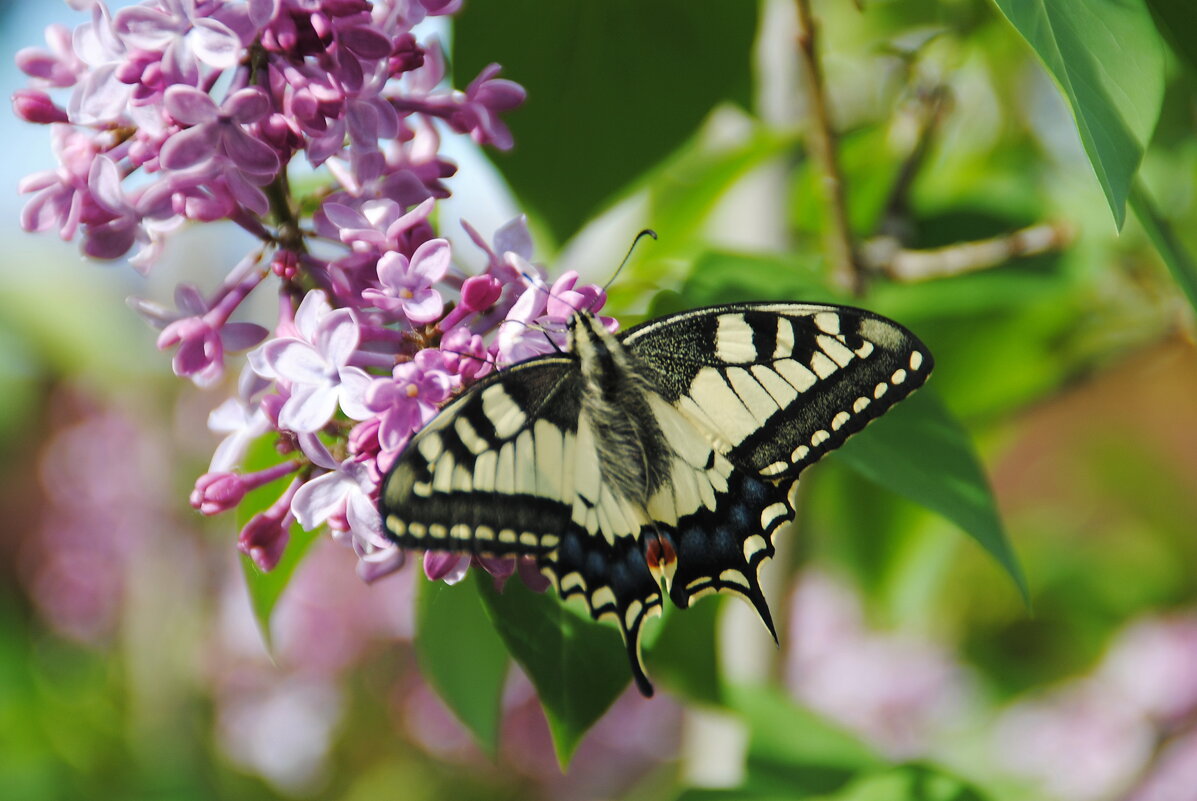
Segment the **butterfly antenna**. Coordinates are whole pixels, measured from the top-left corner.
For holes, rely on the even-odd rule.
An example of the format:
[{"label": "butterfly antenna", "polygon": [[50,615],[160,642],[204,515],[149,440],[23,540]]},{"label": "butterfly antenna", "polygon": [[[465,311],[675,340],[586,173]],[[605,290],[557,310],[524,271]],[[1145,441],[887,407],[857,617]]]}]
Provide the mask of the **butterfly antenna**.
[{"label": "butterfly antenna", "polygon": [[497,371],[500,369],[498,362],[488,355],[484,357],[465,352],[443,349],[440,352],[459,356],[462,358],[488,364]]},{"label": "butterfly antenna", "polygon": [[654,240],[658,240],[658,235],[654,230],[646,228],[642,230],[637,234],[623,259],[615,271],[602,288],[602,295],[606,294],[609,288],[622,271],[632,255],[637,245],[645,236],[649,236]]},{"label": "butterfly antenna", "polygon": [[564,353],[552,338],[549,331],[545,327],[541,325],[531,323],[527,323],[521,320],[504,320],[500,325],[513,324],[521,325],[527,328],[541,332],[552,347],[559,355]]}]

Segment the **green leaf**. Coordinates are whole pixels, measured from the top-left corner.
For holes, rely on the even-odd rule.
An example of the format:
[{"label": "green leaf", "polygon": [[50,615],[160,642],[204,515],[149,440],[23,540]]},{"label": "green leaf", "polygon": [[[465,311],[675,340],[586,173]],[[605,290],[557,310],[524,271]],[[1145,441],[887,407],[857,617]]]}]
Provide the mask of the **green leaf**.
[{"label": "green leaf", "polygon": [[553,0],[474,0],[455,22],[456,83],[463,86],[491,61],[503,65],[503,76],[524,85],[529,95],[525,105],[503,117],[514,133],[515,150],[495,156],[495,163],[524,203],[546,221],[553,234],[562,241],[629,183],[684,142],[715,105],[727,101],[748,104],[751,75],[751,53],[757,27],[757,2],[695,3],[684,0],[603,0]]},{"label": "green leaf", "polygon": [[886,767],[886,763],[855,737],[829,723],[798,704],[780,689],[756,686],[734,685],[729,688],[728,696],[732,709],[742,714],[750,729],[746,783],[757,794],[783,793],[789,797],[798,798],[813,794],[832,792],[844,786],[862,773]]},{"label": "green leaf", "polygon": [[872,481],[941,514],[958,525],[996,559],[1015,582],[1025,602],[1029,604],[1029,590],[1019,562],[1005,534],[992,492],[968,434],[933,391],[924,388],[899,404],[836,452],[835,457]]},{"label": "green leaf", "polygon": [[676,292],[666,291],[659,293],[650,304],[650,317],[710,304],[755,300],[787,300],[820,301],[833,300],[834,296],[823,284],[812,257],[744,254],[709,250],[696,259],[689,275]]},{"label": "green leaf", "polygon": [[[306,532],[296,522],[290,528],[290,539],[279,563],[270,572],[263,572],[246,554],[240,557],[253,612],[263,638],[268,649],[272,646],[270,620],[274,609],[299,564],[318,538],[319,529],[313,532]],[[264,511],[276,502],[294,477],[287,475],[268,484],[256,488],[247,493],[237,508],[235,518],[238,531],[257,514]],[[257,472],[287,460],[275,447],[277,435],[269,434],[254,440],[243,461],[243,472]]]},{"label": "green leaf", "polygon": [[1160,112],[1164,87],[1164,63],[1160,39],[1143,0],[993,0],[1032,47],[1060,86],[1070,105],[1085,149],[1120,229],[1125,219],[1125,205],[1136,173]]},{"label": "green leaf", "polygon": [[1148,6],[1158,29],[1173,51],[1191,73],[1197,74],[1197,5],[1190,0],[1146,0]]},{"label": "green leaf", "polygon": [[273,611],[300,563],[318,539],[319,531],[306,532],[296,523],[291,526],[289,542],[278,564],[269,572],[261,571],[249,556],[241,554],[241,562],[250,598],[252,610],[262,636],[268,649],[272,648],[272,638],[270,622]]},{"label": "green leaf", "polygon": [[988,797],[971,784],[934,766],[920,764],[901,765],[889,770],[865,776],[853,782],[841,791],[821,798],[833,801],[985,801]]},{"label": "green leaf", "polygon": [[493,756],[497,750],[502,695],[508,664],[507,650],[484,609],[477,587],[478,582],[491,582],[491,577],[472,569],[467,579],[453,587],[441,581],[429,581],[420,574],[416,608],[416,651],[422,675],[463,724],[471,731],[483,749]]},{"label": "green leaf", "polygon": [[722,598],[717,595],[701,600],[685,611],[669,606],[658,628],[660,632],[646,656],[646,666],[650,678],[691,700],[711,704],[721,704],[723,694],[717,647],[717,624]]},{"label": "green leaf", "polygon": [[1197,266],[1176,235],[1169,223],[1158,210],[1142,182],[1136,180],[1130,199],[1131,206],[1144,229],[1174,278],[1185,293],[1191,305],[1197,310]]},{"label": "green leaf", "polygon": [[563,605],[553,593],[537,594],[517,580],[512,580],[500,594],[489,581],[479,583],[482,601],[495,627],[511,655],[525,671],[536,689],[547,718],[558,759],[563,768],[567,765],[586,731],[600,718],[627,686],[631,677],[624,646],[615,628],[587,619]]},{"label": "green leaf", "polygon": [[651,176],[648,217],[661,239],[650,253],[665,249],[675,242],[688,243],[700,238],[699,231],[719,203],[726,198],[727,193],[744,175],[768,161],[795,148],[798,141],[797,134],[781,134],[762,128],[755,128],[743,140],[730,147],[713,149],[703,144],[684,149]]}]

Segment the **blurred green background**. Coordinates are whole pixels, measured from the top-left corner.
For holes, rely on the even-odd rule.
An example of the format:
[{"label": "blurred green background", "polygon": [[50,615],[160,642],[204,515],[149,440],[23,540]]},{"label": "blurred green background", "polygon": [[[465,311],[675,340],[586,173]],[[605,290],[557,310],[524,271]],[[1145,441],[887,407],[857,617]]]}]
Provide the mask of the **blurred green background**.
[{"label": "blurred green background", "polygon": [[[488,234],[507,217],[528,212],[542,262],[604,282],[639,227],[656,228],[610,293],[625,325],[649,313],[743,298],[845,299],[887,313],[920,334],[938,360],[932,388],[973,437],[1030,588],[1032,612],[1004,570],[952,524],[833,457],[803,476],[799,516],[767,580],[782,645],[775,649],[737,602],[705,601],[689,613],[700,636],[673,653],[713,654],[729,691],[714,698],[686,666],[659,664],[664,692],[651,702],[627,693],[584,739],[567,773],[558,768],[544,718],[526,679],[513,675],[506,690],[497,757],[485,756],[423,681],[412,644],[413,569],[368,588],[355,579],[351,555],[321,538],[300,565],[272,621],[273,655],[267,654],[249,610],[229,519],[200,520],[185,503],[214,446],[205,415],[222,398],[174,379],[150,332],[122,302],[127,294],[166,300],[179,278],[215,282],[242,251],[237,237],[190,232],[172,242],[166,262],[146,280],[121,265],[82,264],[73,245],[18,232],[16,180],[52,164],[45,130],[4,118],[3,283],[0,294],[0,502],[6,514],[0,546],[0,795],[7,799],[489,799],[958,798],[1175,801],[1197,798],[1197,373],[1183,252],[1196,247],[1193,37],[1182,3],[989,3],[982,0],[815,2],[824,75],[835,122],[851,232],[862,252],[880,255],[861,298],[837,293],[823,242],[830,223],[821,172],[806,146],[811,118],[801,82],[794,3],[472,0],[446,37],[465,81],[492,60],[530,91],[527,104],[509,117],[518,147],[492,170],[466,143],[448,146],[462,166],[440,224],[457,243],[456,214]],[[1111,147],[1076,89],[1126,62],[1113,106],[1144,150],[1139,190],[1128,189],[1139,154]],[[0,24],[5,53],[40,42],[45,24],[82,22],[65,7],[14,3]],[[1027,41],[1037,22],[1018,15],[1049,5],[1058,48],[1055,83]],[[954,266],[953,275],[893,276],[895,251]],[[1160,211],[1115,224],[1134,190]],[[1033,256],[1004,258],[1028,229],[1040,237]],[[1177,232],[1165,262],[1155,248],[1161,224]],[[984,260],[962,245],[990,242],[1000,253]],[[1089,13],[1117,29],[1068,27]],[[5,58],[6,93],[24,83]]]}]

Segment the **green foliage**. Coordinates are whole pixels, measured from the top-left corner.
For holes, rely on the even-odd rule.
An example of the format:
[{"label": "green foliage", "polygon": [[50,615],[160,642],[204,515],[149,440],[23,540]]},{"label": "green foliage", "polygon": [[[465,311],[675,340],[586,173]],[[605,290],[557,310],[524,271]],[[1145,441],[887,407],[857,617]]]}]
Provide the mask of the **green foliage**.
[{"label": "green foliage", "polygon": [[[265,643],[269,649],[272,642],[271,617],[276,606],[296,570],[318,538],[319,531],[305,532],[297,522],[290,527],[290,540],[278,564],[271,571],[261,571],[248,555],[241,555],[240,559],[254,615]],[[238,531],[257,514],[263,512],[277,500],[287,482],[293,480],[290,475],[249,491],[236,510],[236,526]],[[258,439],[252,444],[244,460],[245,472],[254,472],[286,461],[275,447],[275,436],[266,436]]]},{"label": "green foliage", "polygon": [[583,735],[604,713],[629,683],[630,677],[624,648],[615,629],[586,618],[551,594],[536,594],[517,580],[513,580],[500,593],[485,581],[479,585],[484,606],[513,659],[522,667],[536,688],[547,718],[559,761],[563,767],[568,764]]},{"label": "green foliage", "polygon": [[1025,601],[1030,603],[1030,589],[1001,523],[991,489],[966,431],[930,389],[917,393],[886,416],[874,422],[867,431],[850,441],[835,455],[867,478],[935,511],[954,522],[991,554],[1013,579]]},{"label": "green foliage", "polygon": [[473,570],[466,580],[454,587],[420,577],[416,609],[416,646],[421,673],[484,749],[493,756],[497,750],[502,694],[509,661],[507,651],[483,605],[476,586],[478,582],[490,580]]},{"label": "green foliage", "polygon": [[1179,240],[1167,219],[1163,216],[1140,181],[1135,183],[1130,196],[1130,203],[1143,227],[1177,283],[1185,293],[1191,305],[1197,309],[1197,265]]},{"label": "green foliage", "polygon": [[1059,83],[1072,108],[1086,153],[1099,179],[1117,223],[1121,227],[1133,181],[1159,115],[1164,86],[1163,61],[1159,39],[1143,0],[994,0],[1016,28],[1024,36]]},{"label": "green foliage", "polygon": [[498,167],[529,210],[538,213],[558,241],[564,241],[625,186],[681,145],[716,104],[727,101],[745,104],[749,101],[751,50],[757,27],[757,4],[748,0],[711,4],[667,0],[645,3],[634,0],[560,0],[550,3],[527,0],[492,0],[471,3],[455,26],[456,74],[467,81],[490,62],[502,63],[505,76],[525,86],[530,102],[509,117],[517,148],[495,160]]},{"label": "green foliage", "polygon": [[1197,75],[1197,7],[1187,0],[1145,0],[1158,28],[1175,53],[1189,71]]},{"label": "green foliage", "polygon": [[[827,176],[805,147],[805,117],[777,126],[754,103],[761,87],[751,50],[761,21],[756,3],[470,1],[451,34],[459,84],[493,60],[530,92],[526,105],[509,117],[517,149],[494,160],[537,230],[562,245],[613,203],[635,196],[638,219],[614,236],[625,242],[643,224],[661,232],[661,242],[644,244],[610,293],[620,322],[734,300],[794,299],[862,304],[901,321],[927,342],[938,363],[931,384],[805,475],[768,601],[784,622],[797,576],[810,566],[848,579],[865,599],[866,624],[929,633],[949,647],[979,685],[980,729],[1022,695],[1041,694],[1095,668],[1119,631],[1142,617],[1197,604],[1189,432],[1195,427],[1177,398],[1193,397],[1191,348],[1174,340],[1197,301],[1194,247],[1197,147],[1190,111],[1197,50],[1193,4],[1180,0],[974,0],[815,4],[852,235],[861,246],[880,234],[922,251],[993,239],[1041,222],[1065,222],[1072,233],[1040,255],[972,266],[955,275],[905,283],[872,271],[859,298],[832,286],[820,243],[830,221],[820,188]],[[512,662],[529,675],[568,782],[588,775],[587,734],[630,684],[625,652],[615,628],[511,580],[502,593],[478,570],[457,587],[418,580],[414,648],[388,642],[352,677],[327,794],[347,798],[522,798],[555,795],[504,763],[502,694]],[[26,600],[9,590],[0,601],[0,779],[12,798],[276,798],[212,748],[214,690],[194,687],[170,737],[138,730],[137,711],[155,700],[138,694],[136,654],[66,644],[47,632]],[[630,790],[629,798],[961,801],[1041,799],[989,782],[988,731],[964,732],[960,751],[915,763],[897,762],[799,703],[775,680],[747,686],[723,666],[724,599],[706,598],[684,611],[670,609],[645,628],[645,662],[659,693],[736,718],[748,731],[742,786],[720,790],[653,785]],[[87,385],[113,387],[143,379],[145,333],[91,300],[93,288],[63,293],[54,274],[37,285],[10,284],[0,303],[0,433],[19,433],[62,376],[81,372]],[[415,668],[498,767],[463,766],[456,754],[429,756],[402,733],[411,722],[399,692]],[[320,535],[294,528],[284,560],[268,574],[242,559],[254,615],[264,635],[290,580]],[[216,547],[227,552],[237,529],[279,497],[287,478],[250,493]],[[780,234],[763,247],[733,227],[742,209],[780,221]],[[254,444],[243,469],[259,470],[284,459],[269,437]],[[771,676],[785,673],[788,646],[806,633],[783,624]],[[773,183],[764,205],[740,193],[763,174]],[[1061,132],[1051,101],[1059,99],[1077,127]],[[1122,429],[1098,413],[1104,404],[1128,420]],[[1064,430],[1073,419],[1091,427],[1072,440]],[[947,102],[930,114],[925,99],[937,91]],[[731,108],[733,134],[712,113]],[[551,272],[554,247],[539,249]],[[17,513],[15,529],[37,530]],[[1138,223],[1122,224],[1128,202]]]}]

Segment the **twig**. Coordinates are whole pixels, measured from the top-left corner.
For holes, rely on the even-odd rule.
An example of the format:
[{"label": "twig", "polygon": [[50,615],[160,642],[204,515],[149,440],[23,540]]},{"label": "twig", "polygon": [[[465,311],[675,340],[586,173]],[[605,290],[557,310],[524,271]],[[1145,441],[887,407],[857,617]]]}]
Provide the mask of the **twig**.
[{"label": "twig", "polygon": [[1072,241],[1074,230],[1069,224],[1062,222],[1035,225],[989,239],[955,244],[936,249],[914,250],[903,248],[897,238],[890,236],[879,237],[866,243],[862,251],[862,261],[869,269],[884,273],[893,280],[910,283],[973,272],[997,266],[1015,257],[1028,256],[1064,248]]},{"label": "twig", "polygon": [[808,148],[818,163],[822,174],[821,182],[828,213],[825,235],[827,252],[836,281],[855,294],[863,292],[863,274],[857,261],[846,208],[844,183],[838,162],[835,137],[818,59],[816,31],[809,0],[795,0],[798,18],[797,40],[810,116]]},{"label": "twig", "polygon": [[877,235],[902,238],[907,234],[910,221],[909,206],[910,192],[932,146],[945,113],[952,103],[949,89],[940,83],[916,92],[914,112],[917,116],[917,133],[914,146],[903,161],[887,199],[884,212],[878,225]]}]

